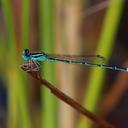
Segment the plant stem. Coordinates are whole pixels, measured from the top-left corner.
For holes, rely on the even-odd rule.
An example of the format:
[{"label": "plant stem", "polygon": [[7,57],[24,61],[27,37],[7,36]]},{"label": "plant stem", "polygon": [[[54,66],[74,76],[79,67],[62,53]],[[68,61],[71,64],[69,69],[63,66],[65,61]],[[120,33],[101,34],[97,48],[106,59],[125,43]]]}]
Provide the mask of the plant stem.
[{"label": "plant stem", "polygon": [[[73,99],[68,96],[53,85],[43,78],[42,79],[39,73],[40,72],[33,72],[29,71],[31,72],[26,72],[33,77],[35,79],[41,84],[48,88],[51,92],[52,93],[57,97],[72,107],[78,111],[82,114],[87,117],[91,120],[100,128],[113,128],[113,126],[112,126],[104,120],[92,113],[87,110],[83,107],[77,102]],[[21,67],[25,72],[26,70],[27,65],[26,67],[25,65],[29,64],[27,63],[28,64],[23,64]]]}]

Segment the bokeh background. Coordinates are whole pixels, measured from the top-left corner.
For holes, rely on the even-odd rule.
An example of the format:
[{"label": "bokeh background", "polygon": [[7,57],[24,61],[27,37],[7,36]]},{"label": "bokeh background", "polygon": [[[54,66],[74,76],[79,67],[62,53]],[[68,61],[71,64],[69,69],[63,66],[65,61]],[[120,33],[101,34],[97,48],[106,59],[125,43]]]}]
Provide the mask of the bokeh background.
[{"label": "bokeh background", "polygon": [[[81,115],[75,110],[52,95],[49,90],[41,86],[30,77],[26,73],[20,69],[20,65],[24,62],[21,56],[23,49],[27,48],[33,51],[43,51],[47,53],[90,55],[94,55],[98,54],[104,56],[108,65],[117,65],[123,67],[128,67],[128,13],[128,0],[0,0],[0,128],[94,128],[95,126],[86,118]],[[102,69],[98,68],[92,68],[79,65],[71,65],[60,63],[56,63],[42,62],[41,67],[41,72],[42,76],[62,91],[77,101],[86,108],[106,120],[117,128],[128,128],[128,79],[128,73]]]}]

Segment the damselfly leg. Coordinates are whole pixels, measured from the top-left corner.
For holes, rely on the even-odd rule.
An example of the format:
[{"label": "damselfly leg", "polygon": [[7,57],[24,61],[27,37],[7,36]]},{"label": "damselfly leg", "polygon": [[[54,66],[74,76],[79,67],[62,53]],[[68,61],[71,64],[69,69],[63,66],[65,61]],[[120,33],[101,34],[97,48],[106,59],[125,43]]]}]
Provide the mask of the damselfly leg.
[{"label": "damselfly leg", "polygon": [[35,72],[39,71],[40,67],[40,65],[38,61],[37,61],[32,60],[28,61],[28,63],[25,63],[20,66],[25,69],[26,72]]}]

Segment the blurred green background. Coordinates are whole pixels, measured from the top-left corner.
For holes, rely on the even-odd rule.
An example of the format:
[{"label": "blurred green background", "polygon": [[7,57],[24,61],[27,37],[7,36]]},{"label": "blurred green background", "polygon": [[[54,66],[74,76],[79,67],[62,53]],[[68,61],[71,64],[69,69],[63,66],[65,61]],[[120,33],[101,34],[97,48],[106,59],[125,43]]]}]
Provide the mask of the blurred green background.
[{"label": "blurred green background", "polygon": [[[21,56],[23,49],[27,48],[33,51],[43,51],[47,53],[88,55],[94,55],[98,54],[104,56],[108,65],[117,65],[123,67],[127,67],[128,65],[127,57],[128,45],[128,29],[127,25],[128,21],[127,15],[128,7],[128,1],[124,0],[1,0],[0,3],[0,128],[94,128],[96,125],[81,115],[75,110],[52,95],[49,90],[40,85],[19,68],[24,61]],[[117,128],[127,128],[128,124],[127,120],[128,116],[127,107],[128,109],[128,91],[127,87],[128,83],[127,79],[128,77],[128,73],[102,69],[98,68],[90,68],[79,65],[71,65],[60,63],[56,63],[42,62],[41,67],[41,72],[42,76],[62,91],[77,101],[86,108],[106,120]]]}]

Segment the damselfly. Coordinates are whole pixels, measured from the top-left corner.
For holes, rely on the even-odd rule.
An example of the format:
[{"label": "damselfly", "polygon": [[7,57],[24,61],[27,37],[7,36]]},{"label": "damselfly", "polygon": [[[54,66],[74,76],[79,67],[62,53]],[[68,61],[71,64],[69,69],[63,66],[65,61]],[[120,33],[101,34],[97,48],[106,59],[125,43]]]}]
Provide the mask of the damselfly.
[{"label": "damselfly", "polygon": [[[36,71],[39,70],[39,65],[38,61],[42,61],[55,62],[61,62],[69,64],[78,64],[87,66],[92,67],[98,67],[108,69],[121,71],[128,72],[128,67],[111,66],[106,65],[104,62],[105,62],[105,58],[99,55],[86,56],[76,55],[63,55],[51,54],[47,54],[43,52],[31,52],[27,49],[25,49],[24,51],[23,49],[23,53],[22,55],[23,59],[28,61],[30,62],[30,66],[28,67],[32,67],[28,69]],[[34,65],[36,66],[33,66]]]}]

